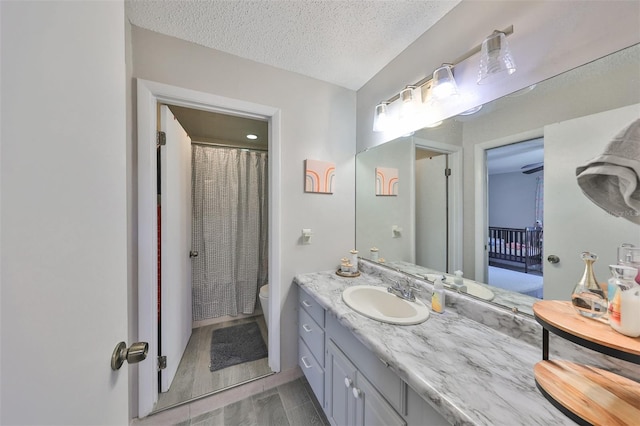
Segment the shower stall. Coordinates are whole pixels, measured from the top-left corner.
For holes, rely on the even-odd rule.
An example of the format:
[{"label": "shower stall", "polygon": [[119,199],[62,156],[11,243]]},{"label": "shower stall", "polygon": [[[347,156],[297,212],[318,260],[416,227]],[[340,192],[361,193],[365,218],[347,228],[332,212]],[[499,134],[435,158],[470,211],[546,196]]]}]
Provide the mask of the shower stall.
[{"label": "shower stall", "polygon": [[230,315],[252,314],[256,306],[259,288],[268,281],[268,164],[266,151],[230,148],[192,143],[192,251],[197,253],[192,262],[193,320],[198,321]]}]

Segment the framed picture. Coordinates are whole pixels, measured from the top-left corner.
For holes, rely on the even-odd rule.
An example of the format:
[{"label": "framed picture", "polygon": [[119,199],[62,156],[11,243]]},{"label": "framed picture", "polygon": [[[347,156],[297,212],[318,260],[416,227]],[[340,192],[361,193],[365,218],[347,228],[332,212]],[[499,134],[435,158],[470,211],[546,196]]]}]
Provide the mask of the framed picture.
[{"label": "framed picture", "polygon": [[316,193],[333,194],[335,183],[335,165],[334,163],[308,159],[305,162],[305,192],[312,193]]},{"label": "framed picture", "polygon": [[374,170],[376,171],[375,182],[375,190],[377,196],[398,196],[398,186],[399,182],[398,177],[398,168],[393,168],[378,167]]}]

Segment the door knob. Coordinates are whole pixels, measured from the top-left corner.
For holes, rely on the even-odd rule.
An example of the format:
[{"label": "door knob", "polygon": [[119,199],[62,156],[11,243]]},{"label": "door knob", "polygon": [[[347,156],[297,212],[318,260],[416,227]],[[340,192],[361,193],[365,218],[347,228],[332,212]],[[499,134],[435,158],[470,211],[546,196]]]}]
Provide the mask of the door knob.
[{"label": "door knob", "polygon": [[199,251],[190,251],[189,253],[189,257],[192,258],[197,257],[199,253],[197,252]]},{"label": "door knob", "polygon": [[560,258],[556,255],[549,255],[547,258],[547,260],[549,263],[556,264],[560,262]]},{"label": "door knob", "polygon": [[125,342],[119,342],[115,348],[111,358],[111,366],[112,370],[118,370],[123,364],[125,360],[130,364],[137,363],[143,360],[147,357],[149,346],[147,342],[137,342],[131,345],[128,349]]}]

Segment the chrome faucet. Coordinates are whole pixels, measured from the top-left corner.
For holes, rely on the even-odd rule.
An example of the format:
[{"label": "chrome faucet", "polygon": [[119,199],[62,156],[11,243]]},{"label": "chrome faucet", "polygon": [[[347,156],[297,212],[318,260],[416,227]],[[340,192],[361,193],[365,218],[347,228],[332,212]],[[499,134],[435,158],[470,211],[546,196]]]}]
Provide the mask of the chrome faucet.
[{"label": "chrome faucet", "polygon": [[[433,285],[434,283],[435,285],[435,280],[436,279],[432,280],[429,279],[427,274],[425,274],[423,279],[427,282]],[[443,274],[440,278],[444,285],[446,286],[448,285],[445,280],[446,280],[446,276]]]},{"label": "chrome faucet", "polygon": [[407,283],[406,287],[402,285],[397,281],[392,280],[393,285],[387,288],[387,291],[392,294],[396,295],[396,296],[409,301],[415,302],[416,299],[414,294],[414,290],[420,291],[420,289]]}]

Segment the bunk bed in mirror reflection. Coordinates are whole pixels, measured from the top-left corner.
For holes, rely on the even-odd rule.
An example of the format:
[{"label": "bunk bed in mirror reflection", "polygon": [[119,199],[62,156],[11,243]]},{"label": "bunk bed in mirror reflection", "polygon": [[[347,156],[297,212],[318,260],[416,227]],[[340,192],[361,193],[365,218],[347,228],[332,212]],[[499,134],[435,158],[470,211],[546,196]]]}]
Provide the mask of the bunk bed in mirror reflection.
[{"label": "bunk bed in mirror reflection", "polygon": [[488,252],[490,265],[499,267],[519,265],[523,265],[525,274],[533,269],[541,271],[542,267],[543,235],[543,231],[542,227],[511,228],[501,227],[489,227],[489,231]]}]

